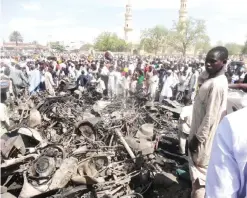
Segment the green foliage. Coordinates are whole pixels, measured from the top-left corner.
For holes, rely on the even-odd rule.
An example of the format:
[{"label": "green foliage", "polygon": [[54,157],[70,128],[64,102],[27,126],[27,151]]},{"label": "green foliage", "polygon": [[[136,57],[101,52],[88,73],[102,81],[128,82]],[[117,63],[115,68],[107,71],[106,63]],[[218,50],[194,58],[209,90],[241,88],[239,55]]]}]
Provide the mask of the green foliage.
[{"label": "green foliage", "polygon": [[88,43],[85,44],[80,47],[80,50],[84,51],[88,51],[94,47],[92,44]]},{"label": "green foliage", "polygon": [[205,35],[205,36],[198,40],[195,45],[195,49],[194,49],[195,51],[195,55],[198,51],[199,52],[203,54],[208,52],[211,48],[210,40],[209,36]]},{"label": "green foliage", "polygon": [[168,29],[163,26],[158,25],[153,28],[150,28],[143,31],[141,37],[141,41],[140,45],[146,49],[144,50],[150,53],[154,53],[156,54],[160,51],[165,47],[167,43],[168,33],[169,33]]},{"label": "green foliage", "polygon": [[180,22],[174,23],[174,26],[170,33],[168,41],[170,46],[174,48],[176,51],[180,52],[184,55],[186,55],[187,50],[192,47],[193,47],[198,43],[203,43],[204,40],[205,42],[206,34],[206,28],[205,21],[201,20],[198,20],[190,18],[184,22]]},{"label": "green foliage", "polygon": [[247,39],[242,49],[242,54],[247,54]]},{"label": "green foliage", "polygon": [[124,40],[120,38],[114,33],[106,32],[102,32],[96,39],[96,41],[94,46],[97,50],[101,51],[105,51],[109,50],[115,52],[121,52],[128,51],[129,49],[128,45]]},{"label": "green foliage", "polygon": [[224,43],[221,41],[217,41],[216,46],[224,46]]},{"label": "green foliage", "polygon": [[237,55],[241,54],[242,48],[243,46],[236,43],[229,43],[225,44],[225,47],[228,49],[229,55]]},{"label": "green foliage", "polygon": [[65,51],[65,47],[62,45],[57,41],[55,42],[50,42],[50,45],[51,49],[58,51],[56,52],[61,52]]},{"label": "green foliage", "polygon": [[9,39],[11,42],[15,42],[16,43],[16,47],[17,46],[19,42],[23,42],[23,38],[21,34],[19,33],[21,32],[15,31],[14,31],[10,34]]}]

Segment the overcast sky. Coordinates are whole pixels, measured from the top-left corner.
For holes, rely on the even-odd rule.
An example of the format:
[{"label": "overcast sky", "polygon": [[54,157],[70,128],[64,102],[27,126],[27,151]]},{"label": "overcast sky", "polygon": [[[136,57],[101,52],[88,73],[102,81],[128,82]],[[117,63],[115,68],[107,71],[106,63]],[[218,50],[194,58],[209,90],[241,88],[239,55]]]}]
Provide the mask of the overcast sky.
[{"label": "overcast sky", "polygon": [[[123,37],[124,15],[126,0],[1,0],[1,36],[7,42],[10,33],[15,30],[19,31],[24,36],[24,42],[30,42],[36,40],[44,45],[48,40],[69,41],[77,41],[81,40],[92,43],[99,33],[103,31],[109,31],[116,32],[119,36]],[[202,19],[206,20],[207,30],[213,44],[218,41],[229,42],[236,42],[242,45],[247,37],[247,0],[188,0],[188,15],[194,18]],[[178,13],[180,5],[180,0],[132,0],[133,16],[134,39],[138,40],[141,30],[152,27],[158,24],[164,25],[168,28],[172,27],[173,21],[178,19]]]}]

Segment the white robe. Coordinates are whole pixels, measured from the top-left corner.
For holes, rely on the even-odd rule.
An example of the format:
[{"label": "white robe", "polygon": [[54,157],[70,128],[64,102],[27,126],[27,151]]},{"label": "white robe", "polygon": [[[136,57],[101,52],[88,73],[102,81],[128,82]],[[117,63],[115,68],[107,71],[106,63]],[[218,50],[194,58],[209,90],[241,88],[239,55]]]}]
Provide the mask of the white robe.
[{"label": "white robe", "polygon": [[136,92],[137,80],[135,80],[131,82],[130,86],[130,90],[133,94],[134,93]]},{"label": "white robe", "polygon": [[163,79],[164,84],[161,92],[161,96],[165,96],[165,97],[169,98],[173,96],[172,89],[171,87],[173,86],[174,82],[173,76],[171,75],[169,76],[165,76]]},{"label": "white robe", "polygon": [[185,84],[186,76],[183,76],[183,75],[179,77],[178,91],[183,92],[184,92],[186,87],[185,88]]},{"label": "white robe", "polygon": [[190,106],[184,106],[181,111],[179,121],[180,121],[179,124],[179,128],[181,132],[186,134],[189,135],[190,131],[190,130],[192,119],[193,105],[188,105]]},{"label": "white robe", "polygon": [[244,108],[228,115],[222,120],[216,132],[213,144],[211,156],[210,158],[206,181],[206,198],[238,198],[246,197],[247,187],[247,146],[247,136],[245,123],[246,121],[247,108]]},{"label": "white robe", "polygon": [[96,87],[96,91],[100,93],[104,93],[102,92],[106,89],[105,84],[103,80],[99,78],[97,81],[97,83],[98,83]]},{"label": "white robe", "polygon": [[70,66],[69,69],[69,75],[71,78],[75,78],[75,67]]},{"label": "white robe", "polygon": [[101,75],[107,76],[109,73],[109,71],[107,67],[105,66],[104,66],[101,71]]},{"label": "white robe", "polygon": [[[1,110],[0,119],[1,122],[5,122],[7,125],[8,127],[10,123],[9,122],[9,113],[6,105],[2,103],[0,103],[0,112]],[[6,130],[8,129],[6,129],[4,124],[1,124],[0,129],[0,136],[1,136],[8,131]]]},{"label": "white robe", "polygon": [[186,153],[186,143],[188,135],[189,135],[192,118],[192,115],[193,107],[191,104],[190,106],[186,106],[182,108],[179,120],[178,131],[179,131],[178,136],[179,134],[179,147],[181,155]]},{"label": "white robe", "polygon": [[152,76],[149,80],[149,88],[148,93],[150,93],[150,96],[153,101],[155,98],[156,91],[158,87],[159,81],[159,77],[156,75]]},{"label": "white robe", "polygon": [[126,79],[126,77],[123,77],[123,89],[126,90],[130,90],[130,83],[131,79],[129,75]]},{"label": "white robe", "polygon": [[122,76],[120,72],[115,72],[115,78],[116,82],[114,83],[116,83],[115,88],[116,86],[115,91],[115,92],[117,96],[123,93],[123,88],[122,83],[123,85],[122,79],[123,81]]},{"label": "white robe", "polygon": [[108,93],[109,97],[113,97],[115,95],[116,91],[116,76],[114,71],[113,71],[109,73],[108,84]]},{"label": "white robe", "polygon": [[76,80],[80,77],[81,73],[81,69],[77,70],[76,68],[75,70],[75,78]]},{"label": "white robe", "polygon": [[46,89],[49,93],[50,95],[54,96],[55,94],[54,88],[53,87],[55,84],[52,77],[51,73],[47,71],[46,73],[45,71],[45,83]]}]

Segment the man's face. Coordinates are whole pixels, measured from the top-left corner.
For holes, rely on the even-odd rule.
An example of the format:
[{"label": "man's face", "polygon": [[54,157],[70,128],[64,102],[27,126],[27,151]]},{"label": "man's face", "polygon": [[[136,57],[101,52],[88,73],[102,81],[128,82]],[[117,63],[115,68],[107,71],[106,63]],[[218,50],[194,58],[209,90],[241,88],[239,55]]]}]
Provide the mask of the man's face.
[{"label": "man's face", "polygon": [[215,51],[217,52],[211,52],[207,54],[205,62],[205,67],[206,71],[210,74],[215,74],[221,70],[224,65],[224,61],[222,60],[220,60],[219,53],[219,52]]}]

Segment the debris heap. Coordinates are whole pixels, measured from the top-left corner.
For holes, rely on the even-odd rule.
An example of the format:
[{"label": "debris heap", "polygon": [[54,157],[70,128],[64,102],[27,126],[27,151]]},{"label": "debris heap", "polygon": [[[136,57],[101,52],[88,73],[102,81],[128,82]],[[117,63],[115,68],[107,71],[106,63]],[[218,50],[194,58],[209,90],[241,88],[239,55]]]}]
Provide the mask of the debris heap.
[{"label": "debris heap", "polygon": [[21,198],[32,197],[93,197],[97,198],[106,197],[143,197],[144,193],[148,191],[155,180],[155,176],[164,172],[159,164],[154,152],[157,148],[162,133],[171,134],[176,133],[174,121],[177,117],[163,106],[138,106],[135,97],[125,100],[118,99],[113,101],[102,100],[95,100],[91,93],[85,92],[80,94],[72,94],[64,93],[54,97],[48,97],[43,93],[18,101],[18,105],[12,106],[11,123],[11,130],[2,136],[1,141],[2,154],[1,169],[2,194],[11,194]]}]

